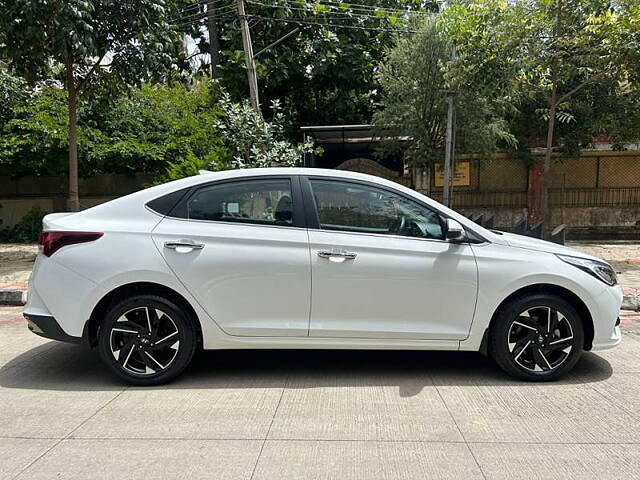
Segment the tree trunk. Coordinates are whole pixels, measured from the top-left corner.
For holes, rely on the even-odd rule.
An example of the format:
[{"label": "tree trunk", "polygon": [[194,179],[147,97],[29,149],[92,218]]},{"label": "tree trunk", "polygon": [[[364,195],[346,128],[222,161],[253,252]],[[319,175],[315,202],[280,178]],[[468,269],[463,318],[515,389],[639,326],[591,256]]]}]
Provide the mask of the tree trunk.
[{"label": "tree trunk", "polygon": [[77,147],[77,94],[74,75],[74,66],[72,61],[68,60],[65,65],[66,69],[66,78],[68,97],[68,106],[69,110],[68,119],[68,140],[69,152],[68,156],[69,168],[68,210],[73,211],[80,211],[78,188],[78,170]]},{"label": "tree trunk", "polygon": [[220,54],[219,56],[220,46],[215,14],[216,0],[209,0],[207,4],[207,22],[209,38],[209,45],[211,65],[211,75],[214,80],[220,77],[219,72]]},{"label": "tree trunk", "polygon": [[557,85],[554,81],[552,88],[552,93],[549,102],[549,118],[547,128],[546,148],[544,156],[542,160],[537,160],[531,170],[529,182],[529,193],[528,224],[529,228],[539,221],[548,220],[549,208],[549,174],[552,155],[556,112],[557,108]]},{"label": "tree trunk", "polygon": [[549,191],[549,173],[550,169],[554,136],[555,121],[557,106],[557,82],[553,82],[551,98],[549,104],[549,115],[547,136],[543,170],[541,213],[542,219],[548,219]]},{"label": "tree trunk", "polygon": [[[554,52],[551,67],[551,79],[552,89],[549,101],[549,113],[545,154],[542,163],[538,160],[531,170],[529,189],[528,210],[528,225],[530,229],[537,221],[549,221],[549,172],[551,164],[556,112],[558,105],[559,61],[557,47]],[[562,0],[557,0],[556,16],[553,33],[553,37],[557,38],[561,29],[562,9],[563,4]]]}]

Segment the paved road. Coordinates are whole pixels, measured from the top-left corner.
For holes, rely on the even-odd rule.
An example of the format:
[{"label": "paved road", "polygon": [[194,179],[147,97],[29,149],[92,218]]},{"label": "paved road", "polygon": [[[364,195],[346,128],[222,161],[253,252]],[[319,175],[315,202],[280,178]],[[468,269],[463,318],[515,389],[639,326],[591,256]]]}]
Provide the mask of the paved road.
[{"label": "paved road", "polygon": [[419,352],[209,352],[200,354],[187,373],[172,385],[155,388],[125,387],[104,371],[95,355],[74,346],[45,341],[27,331],[17,308],[0,307],[0,478],[149,479],[161,478],[214,479],[421,479],[640,478],[640,317],[626,316],[624,342],[617,350],[585,355],[572,375],[561,382],[546,384],[519,383],[506,378],[491,362],[476,354]]}]

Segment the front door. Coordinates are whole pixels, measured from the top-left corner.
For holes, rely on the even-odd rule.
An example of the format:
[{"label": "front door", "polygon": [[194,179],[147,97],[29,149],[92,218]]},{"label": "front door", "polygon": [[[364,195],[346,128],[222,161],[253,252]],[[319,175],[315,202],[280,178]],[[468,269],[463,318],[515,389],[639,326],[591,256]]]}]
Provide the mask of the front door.
[{"label": "front door", "polygon": [[182,206],[160,222],[153,233],[154,242],[177,277],[223,330],[230,335],[255,336],[307,336],[311,291],[310,262],[307,232],[304,227],[297,184],[287,177],[270,178],[248,179],[212,183],[198,188],[182,202]]},{"label": "front door", "polygon": [[325,337],[398,338],[452,340],[467,338],[474,312],[478,288],[476,262],[469,244],[453,244],[444,240],[444,220],[433,210],[403,195],[367,184],[317,178],[309,180],[307,190],[317,212],[318,226],[309,230],[313,289],[309,336]]}]

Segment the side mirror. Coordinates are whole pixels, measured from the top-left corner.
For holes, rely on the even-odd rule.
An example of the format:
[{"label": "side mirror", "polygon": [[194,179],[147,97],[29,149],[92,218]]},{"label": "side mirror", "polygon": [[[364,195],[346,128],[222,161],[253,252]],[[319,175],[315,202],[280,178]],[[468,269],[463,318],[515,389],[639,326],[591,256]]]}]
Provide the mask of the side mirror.
[{"label": "side mirror", "polygon": [[454,243],[462,243],[467,241],[467,236],[463,226],[457,221],[450,218],[446,220],[446,238],[449,242]]}]

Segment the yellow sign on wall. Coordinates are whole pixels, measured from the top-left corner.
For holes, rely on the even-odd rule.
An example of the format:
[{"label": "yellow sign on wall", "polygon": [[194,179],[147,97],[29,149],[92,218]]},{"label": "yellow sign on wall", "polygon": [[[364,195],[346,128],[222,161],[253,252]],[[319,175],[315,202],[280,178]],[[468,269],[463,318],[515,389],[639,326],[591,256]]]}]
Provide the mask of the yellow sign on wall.
[{"label": "yellow sign on wall", "polygon": [[[470,161],[461,161],[456,163],[452,183],[453,186],[470,186]],[[444,183],[444,170],[442,164],[435,164],[434,175],[435,173],[435,187],[443,187]]]}]

